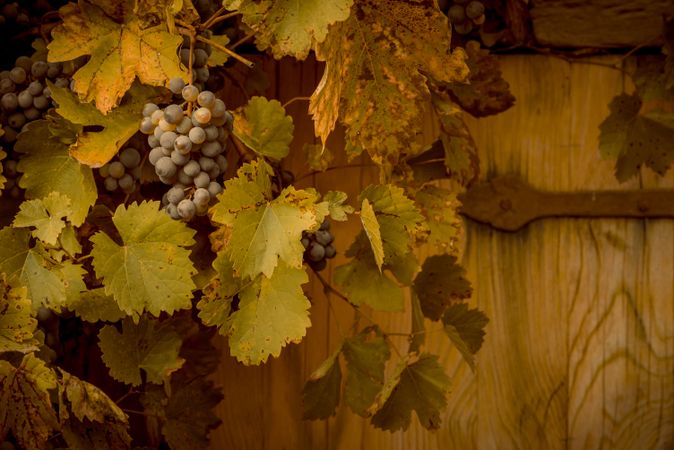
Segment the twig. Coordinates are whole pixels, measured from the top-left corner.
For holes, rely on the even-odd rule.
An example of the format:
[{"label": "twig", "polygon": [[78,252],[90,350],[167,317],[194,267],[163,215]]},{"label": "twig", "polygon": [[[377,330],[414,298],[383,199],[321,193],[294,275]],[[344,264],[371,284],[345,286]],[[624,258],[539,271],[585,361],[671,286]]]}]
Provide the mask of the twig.
[{"label": "twig", "polygon": [[233,51],[218,43],[209,39],[205,38],[201,36],[196,36],[196,39],[205,43],[207,43],[213,47],[220,50],[224,52],[238,61],[241,62],[249,68],[253,68],[255,65],[255,63],[239,55]]},{"label": "twig", "polygon": [[349,164],[332,166],[323,171],[312,171],[297,177],[295,180],[296,182],[308,177],[322,174],[326,172],[335,170],[353,168],[374,167],[378,167],[374,164],[370,163],[362,163],[360,164]]},{"label": "twig", "polygon": [[232,50],[236,49],[237,47],[255,36],[255,32],[250,32],[250,33],[246,35],[230,46]]},{"label": "twig", "polygon": [[297,96],[299,97],[294,97],[283,104],[282,107],[285,108],[296,101],[304,100],[307,101],[311,100],[311,97],[307,97]]},{"label": "twig", "polygon": [[208,26],[208,27],[203,26],[205,29],[214,26],[231,18],[237,15],[240,15],[241,13],[237,11],[226,14],[225,14],[214,19],[212,21]]}]

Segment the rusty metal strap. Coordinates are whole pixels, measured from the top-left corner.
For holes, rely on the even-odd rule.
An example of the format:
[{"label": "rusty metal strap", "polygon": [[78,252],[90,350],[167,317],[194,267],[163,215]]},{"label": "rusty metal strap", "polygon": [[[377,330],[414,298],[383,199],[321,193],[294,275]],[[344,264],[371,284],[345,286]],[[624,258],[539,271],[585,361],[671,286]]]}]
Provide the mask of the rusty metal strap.
[{"label": "rusty metal strap", "polygon": [[640,218],[674,218],[674,189],[648,190],[556,192],[539,191],[514,177],[504,176],[495,178],[490,181],[476,184],[460,197],[463,203],[461,213],[473,220],[490,225],[498,230],[515,231],[533,221],[541,218],[558,217],[601,218],[621,217]]}]

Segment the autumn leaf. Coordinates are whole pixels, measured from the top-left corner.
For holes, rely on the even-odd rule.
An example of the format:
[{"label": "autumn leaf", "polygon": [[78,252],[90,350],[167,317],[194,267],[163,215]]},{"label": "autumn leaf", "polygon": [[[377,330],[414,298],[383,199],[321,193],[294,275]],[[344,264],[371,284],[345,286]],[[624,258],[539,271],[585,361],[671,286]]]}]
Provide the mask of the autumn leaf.
[{"label": "autumn leaf", "polygon": [[457,213],[457,209],[459,205],[456,192],[430,185],[426,185],[416,193],[415,200],[421,212],[426,218],[426,224],[430,232],[428,238],[428,242],[434,245],[443,251],[448,253],[457,251],[455,246],[461,232],[462,226],[462,220]]},{"label": "autumn leaf", "polygon": [[325,143],[338,119],[346,128],[347,141],[351,144],[350,158],[357,155],[360,149],[366,150],[375,162],[395,164],[403,151],[416,153],[418,124],[423,120],[424,110],[431,100],[427,78],[448,82],[464,80],[469,75],[462,50],[450,51],[450,30],[445,16],[436,8],[434,0],[355,0],[349,18],[331,26],[328,36],[316,49],[317,60],[326,61],[326,67],[321,81],[311,98],[310,112],[313,116],[316,135]]},{"label": "autumn leaf", "polygon": [[307,420],[326,419],[334,415],[340,399],[341,383],[342,375],[339,360],[339,355],[341,348],[339,348],[329,357],[313,372],[305,383],[302,394],[304,410],[303,415],[303,419]]},{"label": "autumn leaf", "polygon": [[367,198],[363,199],[360,213],[362,225],[370,243],[375,262],[380,271],[384,260],[384,249],[380,230],[380,226],[372,206]]},{"label": "autumn leaf", "polygon": [[380,329],[376,326],[366,328],[352,338],[346,339],[343,345],[343,353],[347,364],[348,372],[345,389],[345,401],[355,413],[365,417],[369,416],[368,409],[384,386],[384,371],[386,362],[390,356],[389,347]]},{"label": "autumn leaf", "polygon": [[187,80],[187,76],[180,64],[177,50],[182,41],[181,36],[168,33],[162,25],[148,27],[133,10],[125,10],[117,17],[112,17],[99,6],[80,0],[77,4],[71,3],[65,5],[59,11],[63,22],[52,30],[52,40],[48,46],[50,62],[68,61],[84,55],[91,55],[90,60],[73,75],[75,92],[86,102],[94,101],[98,109],[105,115],[116,106],[137,77],[144,84],[159,86],[167,85],[169,78],[180,77]]},{"label": "autumn leaf", "polygon": [[469,298],[472,292],[470,282],[465,279],[465,269],[458,264],[455,256],[444,254],[428,257],[424,262],[421,271],[414,280],[413,288],[418,296],[423,315],[432,320],[439,320],[447,307],[454,301]]},{"label": "autumn leaf", "polygon": [[327,202],[330,218],[336,221],[346,221],[348,218],[347,214],[352,214],[354,211],[353,207],[345,203],[347,199],[347,194],[340,191],[328,191],[323,197],[323,201]]},{"label": "autumn leaf", "polygon": [[270,48],[275,58],[279,59],[284,56],[292,56],[300,60],[306,58],[313,44],[325,40],[329,25],[346,19],[349,15],[353,0],[335,0],[326,2],[321,0],[304,0],[300,2],[289,0],[282,0],[273,2],[248,0],[226,0],[222,3],[230,10],[237,9],[242,15],[243,22],[255,31],[256,45],[261,51]]},{"label": "autumn leaf", "polygon": [[37,321],[33,316],[33,310],[31,301],[27,296],[27,289],[24,287],[12,288],[4,281],[4,274],[0,279],[0,353],[14,351],[25,353],[38,350],[38,341],[34,339],[33,335],[37,327]]},{"label": "autumn leaf", "polygon": [[67,223],[62,218],[72,215],[71,203],[70,198],[57,192],[51,192],[48,196],[43,199],[29,200],[23,202],[12,224],[15,227],[35,227],[32,231],[32,235],[46,243],[52,245],[56,244],[60,235]]},{"label": "autumn leaf", "polygon": [[349,263],[336,267],[333,278],[334,282],[340,287],[350,302],[356,305],[366,304],[377,310],[386,311],[402,311],[404,304],[404,295],[397,283],[385,272],[381,272],[376,265],[371,253],[352,259]]},{"label": "autumn leaf", "polygon": [[72,311],[83,320],[88,322],[95,323],[100,321],[115,322],[123,318],[126,314],[120,309],[113,296],[105,294],[105,288],[97,288],[90,290],[84,290],[77,298],[67,302],[67,308]]},{"label": "autumn leaf", "polygon": [[326,171],[334,159],[334,154],[326,147],[320,144],[311,144],[305,143],[303,147],[303,152],[306,163],[312,171]]},{"label": "autumn leaf", "polygon": [[484,340],[485,333],[484,329],[489,320],[483,312],[477,309],[471,309],[464,303],[459,303],[448,306],[442,317],[442,321],[446,333],[462,355],[471,368],[475,370],[474,356],[480,349]]},{"label": "autumn leaf", "polygon": [[293,137],[294,126],[292,117],[288,115],[279,101],[266,99],[265,97],[255,96],[250,99],[246,106],[238,109],[234,112],[234,133],[237,138],[258,154],[280,160],[288,155]]}]

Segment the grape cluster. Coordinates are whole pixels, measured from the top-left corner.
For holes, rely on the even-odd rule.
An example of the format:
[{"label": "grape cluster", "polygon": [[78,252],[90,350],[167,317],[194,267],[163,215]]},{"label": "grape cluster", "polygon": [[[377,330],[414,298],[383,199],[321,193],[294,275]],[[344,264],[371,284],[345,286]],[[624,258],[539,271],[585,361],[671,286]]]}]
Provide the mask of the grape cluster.
[{"label": "grape cluster", "polygon": [[[200,41],[196,41],[194,47],[192,66],[192,76],[193,84],[201,91],[205,89],[216,91],[222,88],[223,80],[221,76],[210,71],[207,65],[208,59],[212,52],[212,47],[208,44]],[[180,56],[181,62],[186,68],[189,67],[190,41],[189,35],[183,38],[183,44],[180,50]],[[210,38],[210,31],[205,31],[205,37]]]},{"label": "grape cluster", "polygon": [[327,264],[327,259],[335,258],[336,250],[332,244],[334,237],[330,231],[330,223],[329,219],[325,219],[317,232],[303,232],[301,242],[305,249],[304,255],[304,261],[313,269],[317,271],[323,270]]},{"label": "grape cluster", "polygon": [[194,85],[185,85],[181,79],[176,78],[169,81],[169,88],[175,94],[179,93],[184,101],[182,104],[173,103],[163,108],[151,103],[144,105],[143,118],[139,127],[141,132],[148,135],[148,142],[151,148],[148,158],[160,180],[173,187],[164,195],[163,201],[167,212],[173,219],[191,220],[195,215],[206,215],[210,202],[224,189],[216,179],[227,170],[227,160],[224,154],[227,140],[233,124],[233,117],[226,109],[224,102],[216,97],[211,91],[201,91]]},{"label": "grape cluster", "polygon": [[468,34],[476,27],[478,27],[485,22],[485,9],[484,5],[481,1],[475,0],[470,1],[466,0],[455,0],[448,8],[446,12],[453,26],[453,29],[459,34],[464,35]]},{"label": "grape cluster", "polygon": [[17,170],[17,161],[13,159],[6,159],[2,161],[2,173],[7,180],[3,189],[3,193],[8,193],[11,198],[18,199],[23,197],[23,190],[19,186],[19,182],[21,175]]},{"label": "grape cluster", "polygon": [[106,190],[111,192],[120,191],[129,194],[135,191],[141,175],[141,167],[142,157],[140,151],[133,147],[129,146],[121,150],[113,160],[98,169],[98,173],[104,180],[104,186]]}]

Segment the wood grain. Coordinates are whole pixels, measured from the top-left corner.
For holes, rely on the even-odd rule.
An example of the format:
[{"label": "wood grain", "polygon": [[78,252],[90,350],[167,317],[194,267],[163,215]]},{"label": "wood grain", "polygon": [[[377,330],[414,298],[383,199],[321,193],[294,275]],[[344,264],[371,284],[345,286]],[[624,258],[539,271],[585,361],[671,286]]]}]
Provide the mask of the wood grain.
[{"label": "wood grain", "polygon": [[[667,219],[553,219],[541,219],[516,233],[501,233],[483,225],[467,222],[464,262],[476,290],[472,301],[491,317],[476,373],[471,372],[436,324],[428,323],[427,349],[438,353],[453,383],[441,430],[431,433],[419,428],[416,418],[407,433],[386,433],[371,428],[365,420],[340,407],[336,416],[325,422],[308,423],[301,420],[301,389],[303,380],[326,358],[357,320],[360,325],[368,324],[366,317],[354,318],[353,311],[337,299],[327,299],[315,279],[305,289],[312,300],[312,326],[304,343],[287,347],[281,357],[261,367],[243,367],[226,356],[215,379],[225,388],[225,399],[217,409],[225,424],[212,433],[212,449],[400,449],[458,450],[525,449],[666,449],[674,447],[674,221]],[[505,114],[469,123],[480,150],[483,179],[514,174],[538,190],[555,191],[667,188],[674,186],[672,174],[661,179],[645,171],[640,177],[620,186],[613,177],[613,161],[601,161],[597,149],[598,125],[608,112],[607,102],[626,84],[619,72],[595,65],[571,64],[550,57],[510,56],[502,59],[504,75],[518,100],[516,106]],[[319,78],[321,69],[314,64],[283,61],[276,66],[270,95],[278,94],[282,102],[309,93]],[[315,183],[320,190],[344,189],[352,200],[362,187],[377,180],[374,172],[366,168],[354,167],[314,175],[299,182]],[[305,101],[296,101],[288,109],[295,115],[296,145],[314,139]],[[324,273],[328,279],[358,227],[358,223],[335,224],[339,254]],[[368,311],[389,331],[409,329],[410,317],[403,314],[376,314]],[[308,172],[296,155],[288,163],[297,174]],[[328,146],[341,151],[343,138],[337,131]],[[427,137],[437,132],[433,123],[427,123]]]}]

